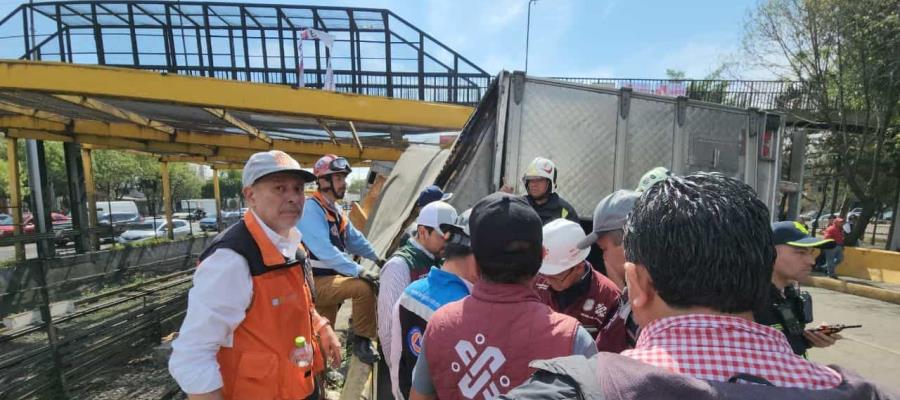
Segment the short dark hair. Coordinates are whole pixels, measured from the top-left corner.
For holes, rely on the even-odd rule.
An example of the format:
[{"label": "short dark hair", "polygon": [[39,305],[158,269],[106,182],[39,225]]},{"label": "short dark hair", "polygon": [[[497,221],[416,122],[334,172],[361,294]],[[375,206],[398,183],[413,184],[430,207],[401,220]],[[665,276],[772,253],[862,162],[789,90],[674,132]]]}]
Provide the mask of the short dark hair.
[{"label": "short dark hair", "polygon": [[472,250],[470,246],[464,246],[459,244],[447,242],[444,248],[444,253],[445,259],[462,258],[472,254]]},{"label": "short dark hair", "polygon": [[627,261],[643,265],[647,270],[660,297],[671,306],[681,308],[701,306],[728,313],[749,312],[767,297],[775,255],[769,212],[750,187],[742,182],[719,174],[699,173],[683,177],[670,177],[652,186],[636,202],[626,222],[624,242]]},{"label": "short dark hair", "polygon": [[491,262],[478,261],[478,265],[481,271],[481,277],[486,280],[493,283],[518,283],[534,277],[540,269],[542,250],[535,248],[536,244],[531,242],[520,240],[510,242],[504,247],[503,251],[507,253],[520,253],[524,255],[533,255],[534,262],[523,263]]}]

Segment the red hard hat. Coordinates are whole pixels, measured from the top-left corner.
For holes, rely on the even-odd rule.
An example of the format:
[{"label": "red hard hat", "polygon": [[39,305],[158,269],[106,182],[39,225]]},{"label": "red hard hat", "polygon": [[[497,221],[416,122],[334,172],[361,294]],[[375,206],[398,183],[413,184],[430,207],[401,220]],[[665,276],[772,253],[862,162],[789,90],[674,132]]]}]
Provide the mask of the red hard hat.
[{"label": "red hard hat", "polygon": [[319,159],[314,165],[313,174],[318,178],[319,178],[336,173],[344,173],[349,174],[352,170],[349,165],[349,163],[345,158],[337,156],[333,154],[327,154]]}]

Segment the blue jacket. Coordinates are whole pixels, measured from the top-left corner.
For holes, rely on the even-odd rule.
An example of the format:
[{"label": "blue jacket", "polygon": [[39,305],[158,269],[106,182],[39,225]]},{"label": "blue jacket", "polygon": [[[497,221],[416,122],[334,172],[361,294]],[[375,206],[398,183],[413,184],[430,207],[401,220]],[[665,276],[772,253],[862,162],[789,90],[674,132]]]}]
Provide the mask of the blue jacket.
[{"label": "blue jacket", "polygon": [[[353,261],[345,254],[339,251],[331,242],[329,236],[329,225],[326,219],[325,212],[317,202],[307,199],[302,216],[297,226],[302,234],[303,243],[312,253],[316,255],[321,263],[315,268],[330,269],[341,275],[355,277],[362,271],[363,267]],[[348,253],[375,261],[379,258],[369,242],[353,225],[348,219],[346,249]]]}]

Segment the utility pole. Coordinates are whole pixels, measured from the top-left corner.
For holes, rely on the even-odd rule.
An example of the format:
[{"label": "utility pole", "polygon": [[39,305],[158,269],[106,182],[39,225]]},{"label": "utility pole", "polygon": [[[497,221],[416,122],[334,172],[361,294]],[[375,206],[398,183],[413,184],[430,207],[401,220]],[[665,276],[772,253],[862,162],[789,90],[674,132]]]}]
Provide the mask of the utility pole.
[{"label": "utility pole", "polygon": [[525,62],[525,71],[527,74],[528,66],[529,41],[530,37],[530,21],[531,9],[532,5],[538,1],[536,0],[528,0],[527,22],[526,33],[526,39]]}]

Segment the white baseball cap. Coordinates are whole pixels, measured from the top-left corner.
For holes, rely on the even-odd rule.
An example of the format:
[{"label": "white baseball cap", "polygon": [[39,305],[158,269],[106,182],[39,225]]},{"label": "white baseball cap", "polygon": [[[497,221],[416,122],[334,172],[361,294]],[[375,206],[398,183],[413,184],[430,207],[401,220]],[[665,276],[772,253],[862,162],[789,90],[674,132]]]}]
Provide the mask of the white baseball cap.
[{"label": "white baseball cap", "polygon": [[552,221],[542,227],[543,237],[544,255],[541,266],[538,272],[545,275],[556,275],[569,269],[585,260],[590,252],[590,248],[578,249],[578,243],[584,239],[586,235],[580,225],[572,221],[560,218]]},{"label": "white baseball cap", "polygon": [[436,201],[428,204],[421,209],[417,219],[417,224],[435,229],[441,236],[445,233],[441,228],[442,224],[454,225],[457,221],[458,215],[454,207],[447,203],[442,201]]},{"label": "white baseball cap", "polygon": [[245,164],[242,173],[242,187],[247,187],[252,185],[261,178],[274,173],[283,172],[289,172],[297,175],[306,182],[312,182],[316,180],[315,176],[312,173],[302,169],[299,163],[292,157],[283,151],[277,150],[272,150],[265,152],[259,152],[252,155]]}]

